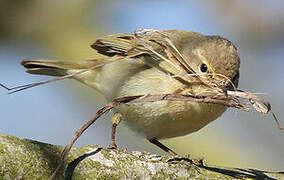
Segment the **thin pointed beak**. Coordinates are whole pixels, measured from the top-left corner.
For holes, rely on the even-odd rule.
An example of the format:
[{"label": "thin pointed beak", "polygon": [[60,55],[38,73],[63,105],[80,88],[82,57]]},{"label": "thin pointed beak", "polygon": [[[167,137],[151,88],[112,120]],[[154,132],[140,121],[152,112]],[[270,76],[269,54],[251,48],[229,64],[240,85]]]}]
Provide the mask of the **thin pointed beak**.
[{"label": "thin pointed beak", "polygon": [[227,85],[224,85],[220,86],[220,88],[227,98],[228,96],[228,90]]}]

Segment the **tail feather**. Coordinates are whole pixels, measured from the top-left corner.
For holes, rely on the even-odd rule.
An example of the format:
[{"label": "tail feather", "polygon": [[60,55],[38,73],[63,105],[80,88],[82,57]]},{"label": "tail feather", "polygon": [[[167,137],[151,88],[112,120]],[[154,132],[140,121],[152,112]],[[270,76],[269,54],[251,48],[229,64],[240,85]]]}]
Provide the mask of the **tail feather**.
[{"label": "tail feather", "polygon": [[67,63],[58,61],[39,60],[24,60],[20,63],[26,68],[26,72],[33,74],[47,75],[54,76],[63,76],[67,74],[67,71],[68,67]]},{"label": "tail feather", "polygon": [[24,60],[20,63],[26,68],[26,72],[33,74],[47,75],[54,76],[63,76],[68,74],[68,70],[76,70],[87,69],[91,67],[92,66],[99,64],[101,62],[98,60],[90,60],[75,62],[58,61],[54,60],[43,60],[37,59],[39,60]]},{"label": "tail feather", "polygon": [[20,63],[26,68],[26,72],[33,74],[47,75],[54,76],[62,76],[66,75],[66,68],[63,67],[58,64],[58,62],[54,61],[45,61],[37,60],[39,61],[31,60],[25,60]]},{"label": "tail feather", "polygon": [[[86,69],[88,69],[92,67],[103,63],[103,60],[97,59],[99,60],[89,60],[74,62],[59,61],[45,60],[24,60],[20,63],[26,68],[26,72],[33,74],[45,75],[54,76],[63,76]],[[99,82],[99,77],[100,68],[97,68],[81,74],[75,75],[73,78],[83,83],[100,91],[101,91],[101,88]]]}]

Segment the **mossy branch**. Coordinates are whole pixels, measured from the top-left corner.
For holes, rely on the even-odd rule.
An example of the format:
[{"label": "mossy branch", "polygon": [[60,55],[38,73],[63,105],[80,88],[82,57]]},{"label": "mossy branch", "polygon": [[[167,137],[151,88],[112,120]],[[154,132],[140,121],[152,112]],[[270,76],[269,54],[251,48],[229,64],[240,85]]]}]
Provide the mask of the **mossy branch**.
[{"label": "mossy branch", "polygon": [[[224,168],[199,165],[193,164],[188,158],[177,158],[169,162],[169,157],[165,157],[157,155],[135,151],[133,152],[126,152],[119,150],[112,150],[101,148],[97,146],[85,146],[87,147],[72,148],[67,160],[59,174],[58,179],[190,179],[232,179],[239,178],[274,179],[284,178],[284,172],[273,173],[265,171],[249,169]],[[25,139],[21,139],[8,135],[0,134],[0,179],[48,179],[59,163],[60,155],[63,147],[43,143]]]}]

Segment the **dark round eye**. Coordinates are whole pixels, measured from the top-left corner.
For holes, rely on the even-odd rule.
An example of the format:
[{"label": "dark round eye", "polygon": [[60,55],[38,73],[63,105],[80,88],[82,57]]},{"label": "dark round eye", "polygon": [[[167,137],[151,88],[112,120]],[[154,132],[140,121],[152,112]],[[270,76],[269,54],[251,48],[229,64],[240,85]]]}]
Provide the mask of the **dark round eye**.
[{"label": "dark round eye", "polygon": [[206,71],[207,73],[208,68],[206,64],[204,63],[202,63],[200,67],[200,71],[205,73]]}]

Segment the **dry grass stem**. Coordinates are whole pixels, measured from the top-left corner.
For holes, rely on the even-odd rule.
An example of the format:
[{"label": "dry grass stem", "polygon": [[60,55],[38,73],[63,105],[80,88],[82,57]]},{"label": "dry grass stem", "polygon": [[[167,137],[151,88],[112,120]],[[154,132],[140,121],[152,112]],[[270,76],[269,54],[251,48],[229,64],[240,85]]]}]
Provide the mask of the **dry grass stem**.
[{"label": "dry grass stem", "polygon": [[[164,100],[171,101],[192,101],[202,103],[207,103],[223,105],[229,107],[233,107],[245,111],[252,111],[253,108],[257,111],[265,114],[269,112],[271,108],[269,102],[248,92],[236,91],[228,91],[228,97],[224,94],[218,94],[214,96],[195,96],[191,95],[171,94],[144,95],[131,96],[118,98],[115,99],[111,102],[107,104],[99,110],[96,113],[93,117],[80,128],[77,130],[69,144],[65,147],[61,155],[60,162],[58,166],[55,171],[51,177],[51,179],[55,179],[56,176],[64,164],[67,156],[73,145],[76,141],[87,128],[91,125],[101,116],[112,109],[120,105],[127,105],[143,103],[149,102],[166,101]],[[244,99],[251,103],[251,108],[248,104],[240,103],[238,98]],[[282,129],[273,112],[273,116],[275,119],[280,130],[284,130]],[[255,104],[259,104],[256,107]]]}]

